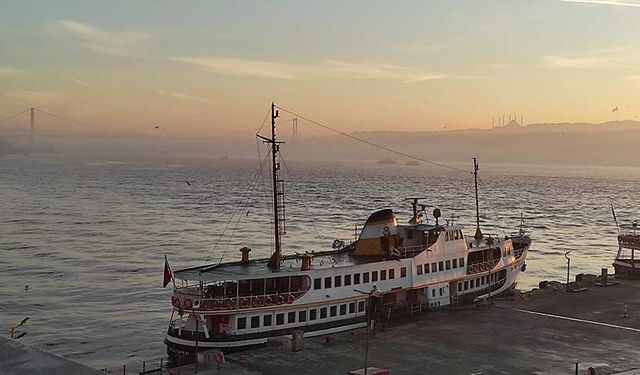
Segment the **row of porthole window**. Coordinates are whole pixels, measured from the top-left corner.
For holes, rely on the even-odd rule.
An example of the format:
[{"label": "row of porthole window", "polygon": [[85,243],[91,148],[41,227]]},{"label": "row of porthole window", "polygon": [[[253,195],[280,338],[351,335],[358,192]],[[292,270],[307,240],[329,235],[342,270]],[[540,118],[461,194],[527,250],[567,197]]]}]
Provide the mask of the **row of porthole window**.
[{"label": "row of porthole window", "polygon": [[[360,273],[344,275],[339,275],[332,277],[324,277],[324,288],[327,289],[334,287],[340,287],[344,286],[357,285],[361,283],[377,282],[378,280],[383,281],[388,279],[390,280],[395,279],[395,269],[387,269],[389,270],[384,270]],[[322,289],[323,285],[323,278],[314,278],[314,290]],[[400,277],[407,277],[406,267],[400,267]]]},{"label": "row of porthole window", "polygon": [[[481,277],[470,280],[464,281],[465,282],[460,281],[457,286],[458,292],[471,289],[480,287],[485,285],[489,283],[489,274]],[[496,281],[496,273],[491,273],[491,281],[492,283]]]},{"label": "row of porthole window", "polygon": [[465,263],[464,257],[463,258],[455,259],[443,261],[436,262],[430,263],[432,264],[427,263],[423,265],[421,264],[417,265],[417,270],[416,268],[417,275],[420,275],[430,273],[439,272],[447,270],[454,269],[460,267],[464,267]]},{"label": "row of porthole window", "polygon": [[[356,314],[356,307],[358,312],[365,312],[365,301],[358,302],[352,302],[348,304],[335,305],[330,307],[314,308],[307,310],[294,311],[286,313],[286,321],[288,324],[303,323],[309,321],[313,321],[330,317],[343,316],[349,314]],[[237,317],[237,329],[240,330],[250,328],[255,329],[253,328],[269,327],[273,326],[273,314],[268,314],[264,315],[256,315],[249,318],[245,317]],[[285,313],[275,313],[275,326],[285,325]],[[246,324],[249,323],[249,327]]]}]

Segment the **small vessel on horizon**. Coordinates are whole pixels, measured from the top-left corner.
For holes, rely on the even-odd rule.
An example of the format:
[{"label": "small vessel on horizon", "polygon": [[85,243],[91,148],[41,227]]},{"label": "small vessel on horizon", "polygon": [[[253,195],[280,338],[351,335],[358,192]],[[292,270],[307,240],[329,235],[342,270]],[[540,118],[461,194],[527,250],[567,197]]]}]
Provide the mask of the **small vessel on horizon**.
[{"label": "small vessel on horizon", "polygon": [[273,203],[274,249],[270,258],[250,259],[251,248],[243,247],[241,261],[207,264],[176,271],[173,275],[180,283],[175,284],[171,300],[173,309],[165,341],[170,361],[192,362],[196,351],[214,349],[230,350],[266,344],[269,338],[290,335],[296,330],[303,330],[306,337],[329,334],[364,327],[371,321],[469,303],[504,293],[515,287],[520,273],[526,269],[525,261],[532,239],[521,230],[515,235],[508,236],[486,235],[480,229],[477,187],[478,164],[474,157],[474,172],[476,192],[476,231],[473,237],[466,236],[462,226],[448,221],[440,223],[441,212],[437,207],[433,211],[433,222],[429,224],[422,198],[409,198],[413,212],[407,224],[400,224],[394,211],[388,208],[376,211],[369,216],[355,241],[348,244],[336,239],[331,250],[282,255],[281,237],[284,233],[284,181],[279,178],[279,150],[281,142],[276,139],[276,120],[280,114],[273,103],[271,109],[271,138],[256,135],[270,146]]}]

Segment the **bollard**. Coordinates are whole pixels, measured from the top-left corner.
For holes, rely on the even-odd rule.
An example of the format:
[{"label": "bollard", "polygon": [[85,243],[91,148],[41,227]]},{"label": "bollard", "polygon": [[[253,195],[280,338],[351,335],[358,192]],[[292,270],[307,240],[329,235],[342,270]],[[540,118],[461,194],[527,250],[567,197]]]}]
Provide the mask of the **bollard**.
[{"label": "bollard", "polygon": [[146,371],[146,361],[143,361],[142,368],[142,372],[145,373]]},{"label": "bollard", "polygon": [[603,286],[607,286],[608,284],[608,269],[606,268],[601,268],[601,282]]},{"label": "bollard", "polygon": [[578,362],[575,362],[575,375],[578,375]]},{"label": "bollard", "polygon": [[126,375],[126,365],[123,365],[123,375]]},{"label": "bollard", "polygon": [[160,362],[160,375],[162,375],[163,369],[163,360],[161,357]]}]

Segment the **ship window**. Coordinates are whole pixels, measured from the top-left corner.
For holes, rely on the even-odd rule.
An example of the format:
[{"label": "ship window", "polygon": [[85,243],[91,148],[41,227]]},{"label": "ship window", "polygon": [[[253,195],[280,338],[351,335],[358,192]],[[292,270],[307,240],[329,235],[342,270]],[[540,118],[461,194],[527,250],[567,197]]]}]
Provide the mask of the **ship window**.
[{"label": "ship window", "polygon": [[263,318],[263,326],[271,326],[272,324],[272,315],[264,315]]},{"label": "ship window", "polygon": [[245,329],[246,327],[246,317],[239,317],[237,320],[237,329]]},{"label": "ship window", "polygon": [[331,306],[330,309],[330,316],[333,317],[337,315],[337,306]]},{"label": "ship window", "polygon": [[435,297],[436,295],[435,289],[432,289],[432,296]]},{"label": "ship window", "polygon": [[479,287],[480,283],[479,282],[480,280],[479,279],[475,279],[475,286],[478,287]]},{"label": "ship window", "polygon": [[452,268],[457,268],[458,259],[453,259],[452,262]]},{"label": "ship window", "polygon": [[327,318],[327,309],[328,308],[324,307],[320,309],[320,318],[323,319]]},{"label": "ship window", "polygon": [[387,276],[387,270],[381,270],[380,273],[380,280],[386,280]]},{"label": "ship window", "polygon": [[304,311],[299,311],[298,316],[298,321],[301,322],[306,322],[307,315],[307,311],[306,310]]},{"label": "ship window", "polygon": [[464,267],[464,258],[459,258],[459,261],[460,267]]},{"label": "ship window", "polygon": [[378,281],[378,271],[372,271],[371,274],[371,281],[374,282]]},{"label": "ship window", "polygon": [[446,270],[450,270],[451,268],[451,264],[450,260],[446,260],[445,262]]},{"label": "ship window", "polygon": [[454,231],[454,239],[457,240],[459,239],[458,235],[458,231],[456,231],[458,230]]},{"label": "ship window", "polygon": [[276,325],[283,325],[284,323],[284,314],[282,313],[280,313],[276,315]]},{"label": "ship window", "polygon": [[423,266],[421,265],[417,265],[417,275],[419,275],[423,274]]},{"label": "ship window", "polygon": [[295,323],[296,313],[294,312],[290,312],[288,313],[287,322],[290,323]]},{"label": "ship window", "polygon": [[347,311],[347,306],[346,304],[342,304],[341,306],[340,304],[340,315],[346,315]]},{"label": "ship window", "polygon": [[449,232],[445,232],[445,241],[449,241]]},{"label": "ship window", "polygon": [[439,261],[438,264],[438,269],[439,271],[443,271],[444,269],[444,263],[443,261]]},{"label": "ship window", "polygon": [[255,316],[251,317],[251,328],[258,328],[260,325],[260,316]]},{"label": "ship window", "polygon": [[439,288],[439,295],[442,296],[443,296],[443,288]]},{"label": "ship window", "polygon": [[357,303],[353,302],[349,304],[349,314],[352,314],[356,312],[356,304]]},{"label": "ship window", "polygon": [[334,286],[336,287],[340,287],[342,283],[342,276],[340,275],[336,276],[335,275],[334,282]]},{"label": "ship window", "polygon": [[425,263],[427,264],[424,264],[424,273],[427,274],[425,273],[430,273],[429,267],[429,263]]},{"label": "ship window", "polygon": [[351,285],[351,276],[349,273],[348,275],[344,275],[344,285],[347,286]]},{"label": "ship window", "polygon": [[369,281],[369,273],[367,272],[365,272],[361,275],[363,275],[363,283],[368,283]]},{"label": "ship window", "polygon": [[405,267],[401,267],[401,277],[406,277],[407,275],[407,268]]},{"label": "ship window", "polygon": [[363,312],[365,309],[365,302],[363,301],[359,301],[358,304],[358,312]]},{"label": "ship window", "polygon": [[322,283],[322,282],[321,278],[315,278],[314,281],[314,290],[318,290],[321,289]]},{"label": "ship window", "polygon": [[390,280],[395,278],[395,269],[389,269],[389,278]]},{"label": "ship window", "polygon": [[361,274],[357,273],[353,275],[353,283],[356,285],[360,284],[360,275]]},{"label": "ship window", "polygon": [[464,290],[468,290],[469,288],[469,283],[468,281],[464,281]]},{"label": "ship window", "polygon": [[464,285],[460,282],[457,283],[457,288],[458,292],[461,292],[462,290],[462,285]]},{"label": "ship window", "polygon": [[316,320],[317,318],[317,309],[310,309],[309,312],[309,319],[312,320]]},{"label": "ship window", "polygon": [[437,272],[437,263],[433,262],[432,264],[431,262],[431,272]]},{"label": "ship window", "polygon": [[332,281],[331,277],[325,277],[325,286],[323,287],[327,288],[331,288],[331,281]]}]

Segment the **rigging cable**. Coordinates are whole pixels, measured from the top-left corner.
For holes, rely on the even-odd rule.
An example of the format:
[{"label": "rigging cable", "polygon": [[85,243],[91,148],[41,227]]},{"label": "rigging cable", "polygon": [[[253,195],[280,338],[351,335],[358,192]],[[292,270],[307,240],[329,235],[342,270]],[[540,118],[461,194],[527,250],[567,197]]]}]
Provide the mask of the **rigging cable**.
[{"label": "rigging cable", "polygon": [[452,170],[454,170],[466,173],[472,173],[467,170],[428,160],[412,155],[381,145],[372,142],[356,136],[349,134],[316,121],[284,108],[277,106],[275,107],[279,109],[304,120],[310,123],[323,128],[339,134],[365,144],[402,156],[429,164]]},{"label": "rigging cable", "polygon": [[4,119],[0,120],[0,124],[1,124],[17,117],[31,110],[29,109],[27,109],[23,111],[15,114]]}]

